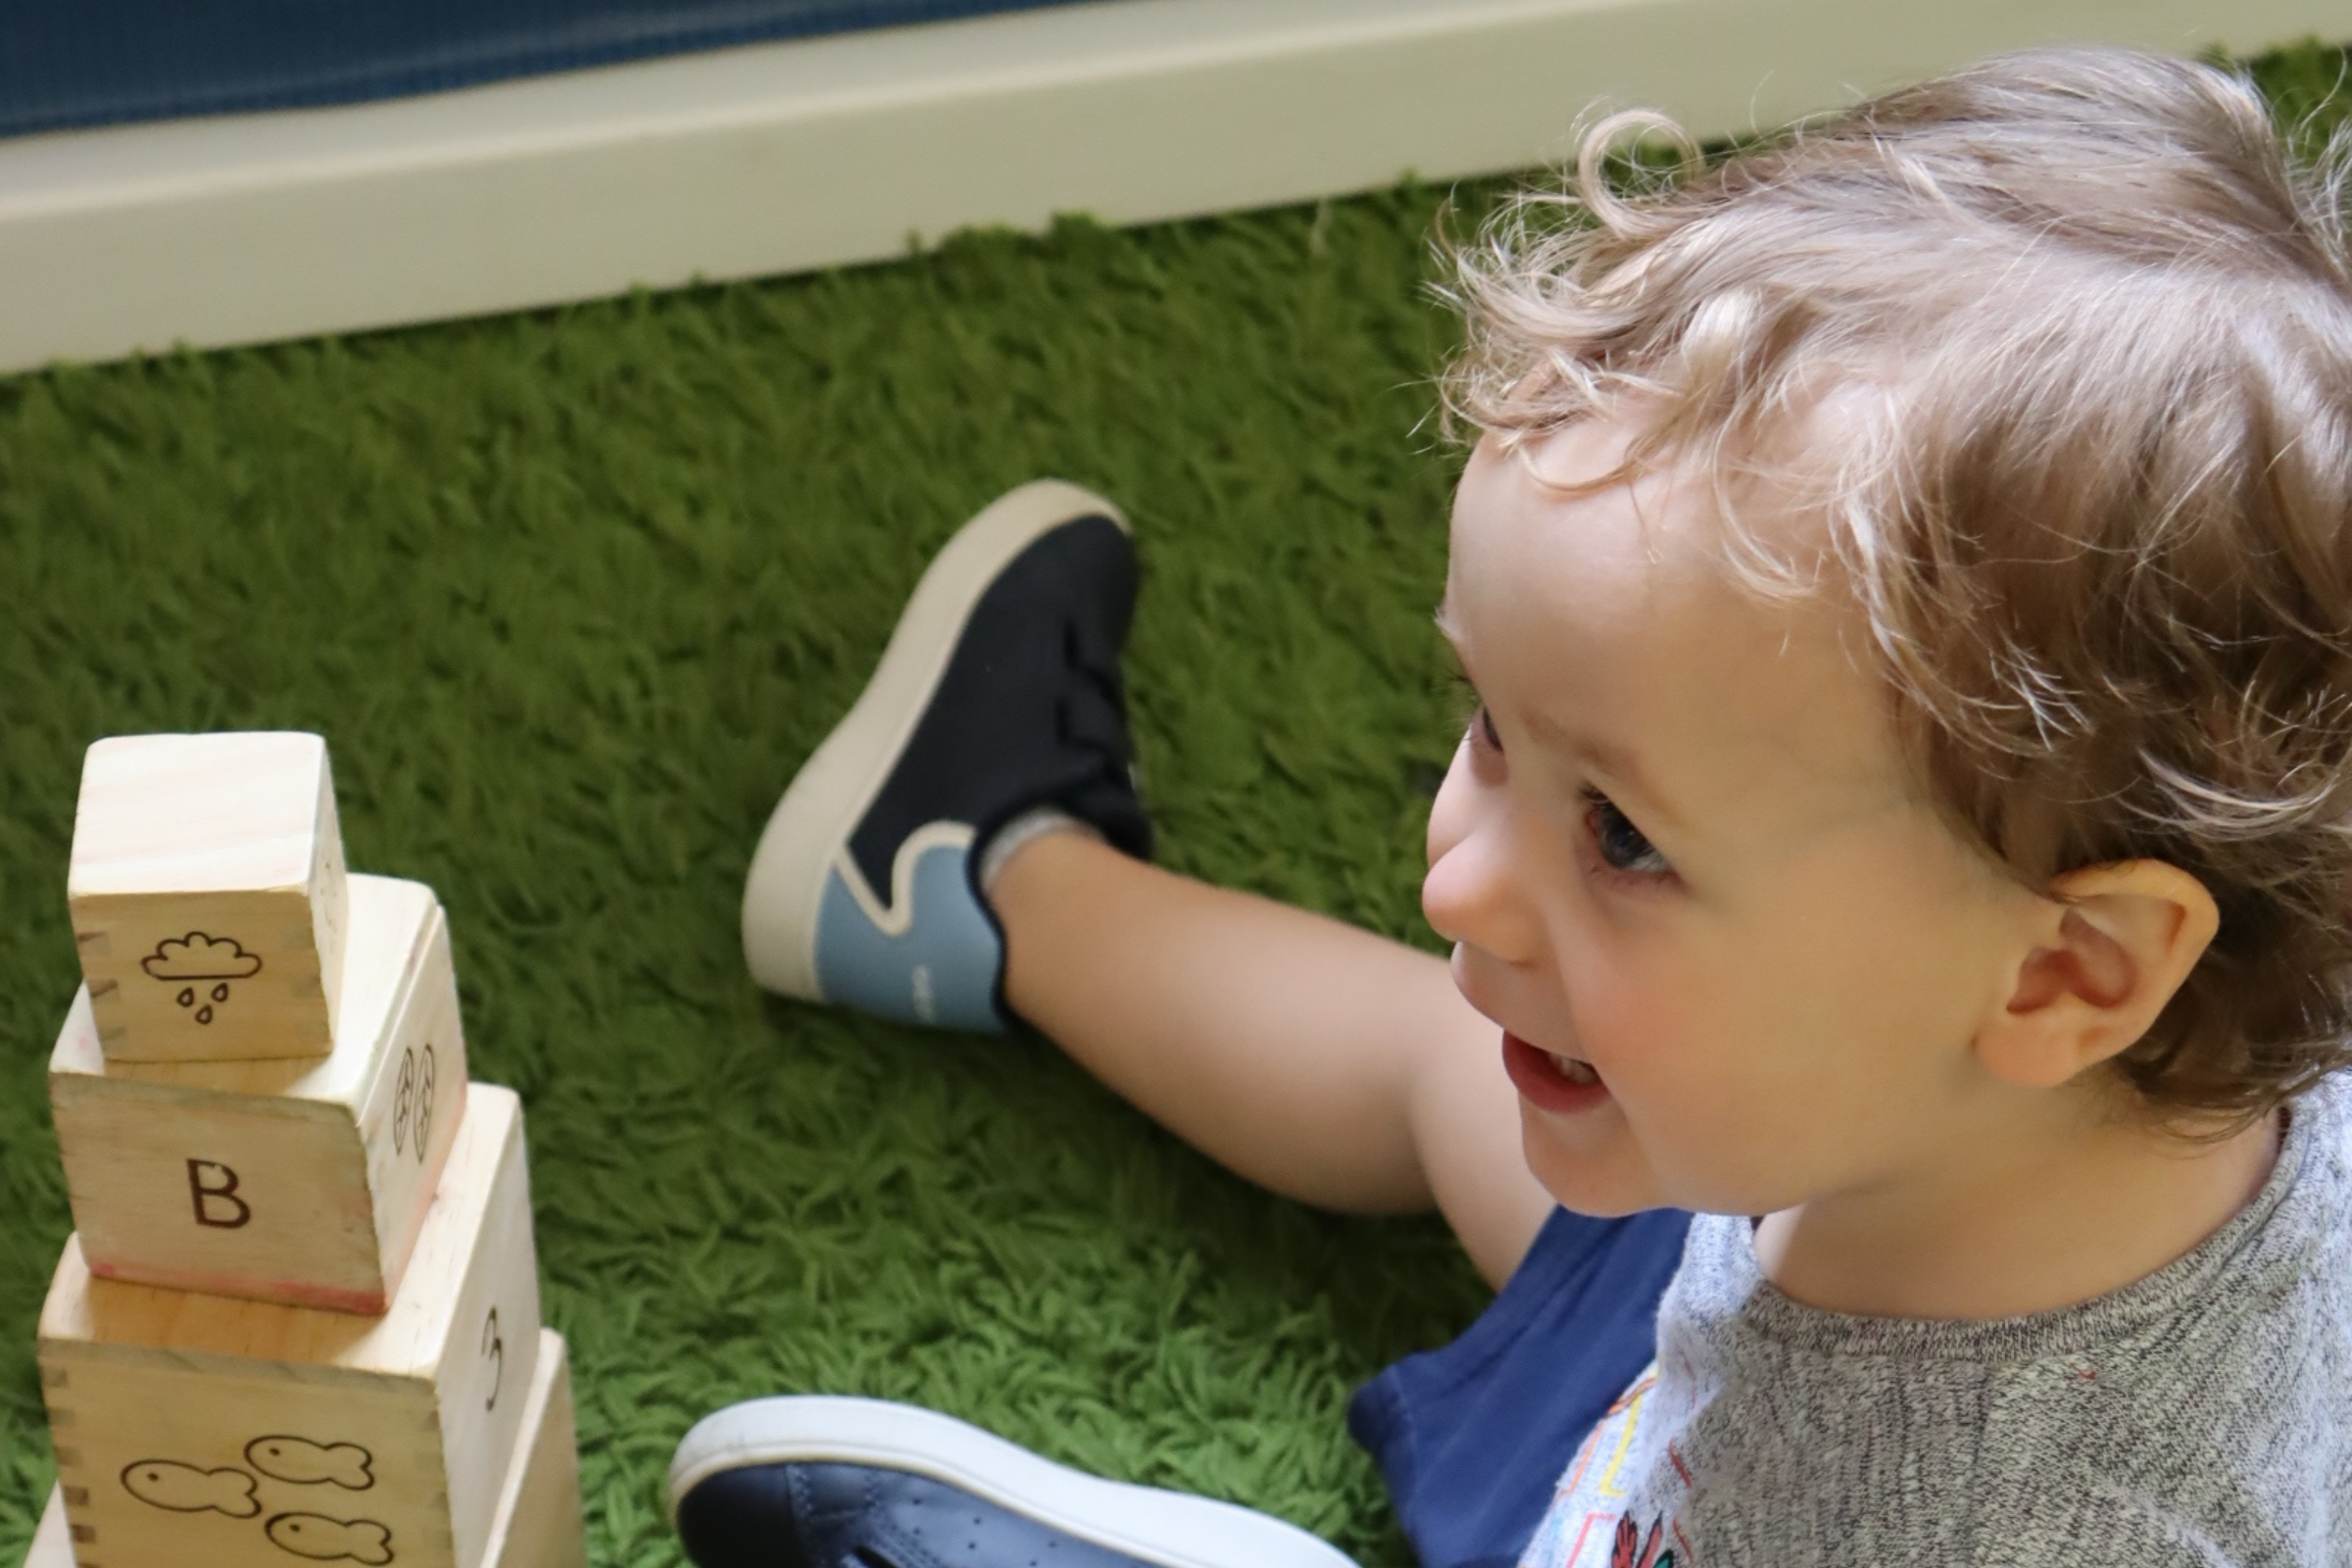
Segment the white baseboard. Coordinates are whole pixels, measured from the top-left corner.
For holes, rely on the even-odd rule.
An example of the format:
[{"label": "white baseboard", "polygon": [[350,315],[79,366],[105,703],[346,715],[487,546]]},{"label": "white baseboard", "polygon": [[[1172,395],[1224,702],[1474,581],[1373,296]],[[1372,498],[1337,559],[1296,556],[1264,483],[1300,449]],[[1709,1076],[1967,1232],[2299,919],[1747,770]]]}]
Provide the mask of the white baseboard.
[{"label": "white baseboard", "polygon": [[656,287],[871,261],[973,223],[1039,227],[1062,211],[1129,223],[1362,190],[1412,172],[1434,179],[1531,166],[1560,153],[1570,123],[1593,100],[1661,106],[1705,135],[1775,122],[1998,49],[2067,38],[2249,52],[2306,36],[2352,37],[2347,0],[1111,0],[934,25],[755,46],[373,105],[171,122],[0,140],[0,370],[187,345],[218,346],[493,312]]}]

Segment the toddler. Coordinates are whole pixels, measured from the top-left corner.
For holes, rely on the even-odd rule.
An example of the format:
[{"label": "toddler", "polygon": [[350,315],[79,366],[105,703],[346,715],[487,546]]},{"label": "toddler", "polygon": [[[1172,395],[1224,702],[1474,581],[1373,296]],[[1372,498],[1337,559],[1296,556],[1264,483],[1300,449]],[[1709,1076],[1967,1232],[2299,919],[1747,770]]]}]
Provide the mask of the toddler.
[{"label": "toddler", "polygon": [[[1457,494],[1440,624],[1478,702],[1430,817],[1424,904],[1451,964],[1336,923],[1157,870],[1130,776],[1119,665],[1135,582],[1125,519],[1105,501],[1050,481],[1016,490],[970,522],[925,574],[866,694],[790,786],[754,858],[744,916],[752,970],[773,990],[959,1029],[1025,1021],[1212,1158],[1301,1201],[1362,1211],[1439,1208],[1501,1295],[1460,1342],[1384,1372],[1350,1409],[1431,1568],[1798,1568],[1828,1564],[2352,1565],[2352,1184],[2343,1091],[2352,924],[2352,290],[2332,171],[2299,168],[2247,84],[2221,70],[2139,54],[2071,50],[1995,59],[1625,194],[1603,181],[1603,155],[1647,122],[1606,122],[1589,137],[1569,199],[1525,198],[1457,260],[1469,346],[1446,383],[1450,413],[1480,433]],[[857,1400],[738,1405],[697,1427],[672,1473],[680,1530],[706,1564],[1328,1565],[1331,1549],[1261,1515],[1078,1477],[938,1416]]]}]

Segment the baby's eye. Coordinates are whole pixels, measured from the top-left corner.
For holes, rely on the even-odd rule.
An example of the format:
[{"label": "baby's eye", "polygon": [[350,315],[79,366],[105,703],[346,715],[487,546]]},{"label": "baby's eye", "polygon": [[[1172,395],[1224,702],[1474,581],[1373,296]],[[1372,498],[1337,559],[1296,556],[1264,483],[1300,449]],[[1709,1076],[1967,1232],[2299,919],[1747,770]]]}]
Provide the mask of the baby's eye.
[{"label": "baby's eye", "polygon": [[1457,668],[1450,672],[1454,683],[1471,709],[1466,725],[1474,742],[1483,745],[1498,755],[1502,752],[1502,744],[1491,713],[1464,672]]},{"label": "baby's eye", "polygon": [[1610,799],[1596,791],[1586,790],[1587,824],[1601,861],[1612,871],[1639,876],[1668,875],[1672,868],[1658,851]]}]

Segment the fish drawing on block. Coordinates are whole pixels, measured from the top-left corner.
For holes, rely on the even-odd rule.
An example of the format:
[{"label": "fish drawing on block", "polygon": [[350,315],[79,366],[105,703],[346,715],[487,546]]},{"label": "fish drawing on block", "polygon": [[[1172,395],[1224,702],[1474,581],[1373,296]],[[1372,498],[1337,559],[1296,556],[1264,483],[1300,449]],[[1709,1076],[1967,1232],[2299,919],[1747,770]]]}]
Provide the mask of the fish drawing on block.
[{"label": "fish drawing on block", "polygon": [[122,1475],[122,1486],[137,1499],[152,1506],[175,1512],[217,1511],[233,1518],[250,1518],[260,1511],[255,1479],[241,1470],[225,1467],[212,1470],[169,1460],[147,1459],[126,1466]]},{"label": "fish drawing on block", "polygon": [[269,1540],[284,1551],[315,1561],[350,1560],[376,1568],[394,1561],[389,1529],[378,1522],[368,1520],[341,1521],[321,1515],[307,1513],[285,1513],[272,1516],[265,1526]]},{"label": "fish drawing on block", "polygon": [[244,1450],[247,1461],[266,1477],[294,1485],[332,1484],[348,1491],[364,1491],[373,1487],[372,1456],[367,1448],[352,1443],[323,1445],[296,1436],[270,1435],[255,1439]]}]

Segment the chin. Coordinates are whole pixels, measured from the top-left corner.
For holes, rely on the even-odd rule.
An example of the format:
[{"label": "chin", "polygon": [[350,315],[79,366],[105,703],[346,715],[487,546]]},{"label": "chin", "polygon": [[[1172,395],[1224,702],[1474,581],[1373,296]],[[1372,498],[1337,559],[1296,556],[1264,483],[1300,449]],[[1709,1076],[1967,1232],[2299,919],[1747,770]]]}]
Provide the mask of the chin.
[{"label": "chin", "polygon": [[1657,1207],[1673,1206],[1628,1134],[1621,1117],[1610,1111],[1614,1134],[1599,1141],[1599,1148],[1581,1140],[1574,1146],[1560,1136],[1543,1113],[1521,1104],[1523,1155],[1531,1172],[1560,1206],[1593,1218],[1615,1218]]}]

